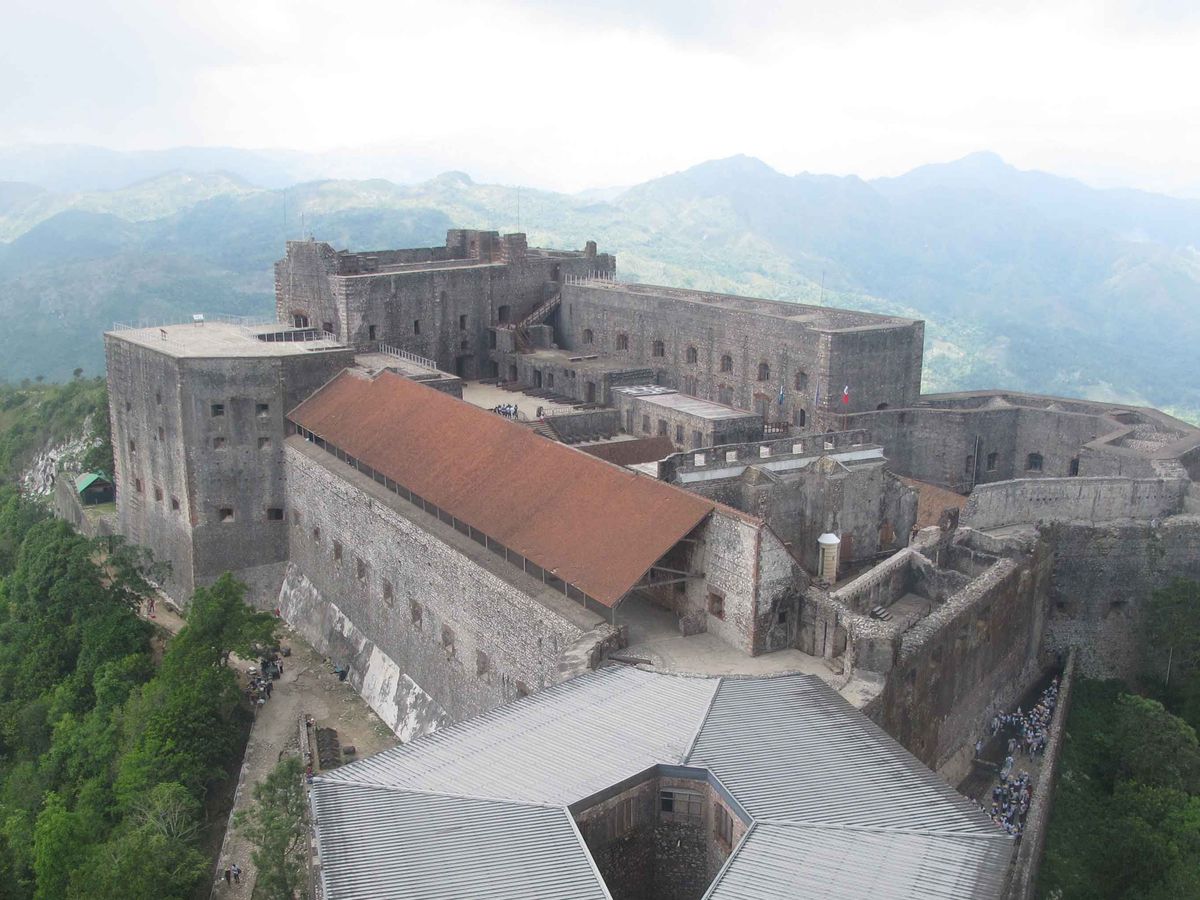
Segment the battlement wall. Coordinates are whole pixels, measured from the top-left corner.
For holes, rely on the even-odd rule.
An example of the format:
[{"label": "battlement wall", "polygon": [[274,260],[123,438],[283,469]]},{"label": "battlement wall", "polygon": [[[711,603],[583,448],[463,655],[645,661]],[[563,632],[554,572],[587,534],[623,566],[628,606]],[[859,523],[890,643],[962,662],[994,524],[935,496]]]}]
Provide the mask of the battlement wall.
[{"label": "battlement wall", "polygon": [[961,522],[971,527],[981,529],[1041,521],[1103,521],[1126,518],[1148,519],[1170,515],[1180,511],[1189,482],[1179,479],[1137,479],[1113,477],[1073,477],[1061,478],[1020,479],[978,486],[971,494],[963,511]]}]

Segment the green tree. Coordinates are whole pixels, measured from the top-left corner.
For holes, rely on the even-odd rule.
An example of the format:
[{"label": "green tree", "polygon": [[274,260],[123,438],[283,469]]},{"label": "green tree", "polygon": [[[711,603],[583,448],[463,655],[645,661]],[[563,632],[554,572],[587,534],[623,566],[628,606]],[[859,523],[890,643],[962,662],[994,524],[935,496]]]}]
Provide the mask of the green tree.
[{"label": "green tree", "polygon": [[206,665],[225,666],[232,651],[248,658],[256,647],[271,644],[278,621],[270,614],[255,611],[244,603],[247,586],[226,573],[210,586],[198,588],[194,593],[187,616],[187,624],[172,642],[169,661],[185,661],[189,665],[202,666]]},{"label": "green tree", "polygon": [[291,900],[304,881],[304,868],[300,853],[301,848],[306,845],[307,831],[305,823],[306,798],[302,782],[303,770],[299,758],[290,756],[283,759],[261,784],[254,788],[255,805],[237,816],[236,826],[244,832],[253,845],[252,857],[257,869],[256,895],[268,900]]}]

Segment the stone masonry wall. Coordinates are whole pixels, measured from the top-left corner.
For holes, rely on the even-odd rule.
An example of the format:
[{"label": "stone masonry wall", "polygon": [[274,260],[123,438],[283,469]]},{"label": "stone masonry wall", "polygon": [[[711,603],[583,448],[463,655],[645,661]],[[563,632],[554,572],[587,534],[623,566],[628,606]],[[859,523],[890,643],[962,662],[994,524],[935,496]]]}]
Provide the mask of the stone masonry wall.
[{"label": "stone masonry wall", "polygon": [[[603,354],[666,370],[666,383],[690,394],[795,423],[801,409],[811,416],[818,382],[824,404],[853,380],[849,412],[875,408],[878,404],[907,405],[916,399],[919,386],[923,337],[922,323],[879,329],[852,329],[832,335],[811,329],[801,321],[736,308],[588,285],[564,285],[559,335],[561,345],[570,350]],[[721,358],[732,357],[732,372],[721,371]],[[759,363],[768,365],[767,379],[759,381]],[[663,343],[663,357],[654,356],[654,341]],[[696,363],[688,363],[688,347],[696,350]],[[591,330],[594,342],[585,344],[583,330]],[[784,388],[784,405],[776,403],[781,383]],[[623,335],[627,347],[619,350],[618,337]]]},{"label": "stone masonry wall", "polygon": [[345,620],[454,720],[474,715],[562,679],[562,662],[577,652],[576,644],[596,645],[613,629],[599,617],[519,571],[463,535],[377,485],[371,479],[297,437],[291,437],[285,455],[291,512],[287,526],[291,561],[322,601],[336,607]]},{"label": "stone masonry wall", "polygon": [[1150,594],[1178,576],[1200,580],[1200,515],[1178,515],[1164,518],[1158,522],[1058,523],[1044,527],[1041,533],[1054,550],[1053,585],[1046,637],[1049,650],[1064,653],[1072,646],[1077,647],[1080,673],[1088,677],[1130,677],[1137,672],[1136,640],[1141,611]]},{"label": "stone masonry wall", "polygon": [[919,759],[955,784],[968,771],[973,744],[995,710],[1010,708],[1040,673],[1042,660],[1040,655],[1052,560],[1047,547],[1039,542],[1020,560],[1002,559],[901,636],[893,668],[882,693],[865,711]]},{"label": "stone masonry wall", "polygon": [[1177,479],[1143,479],[1085,477],[1022,479],[979,486],[971,493],[960,520],[971,527],[983,529],[1035,521],[1104,521],[1123,518],[1149,518],[1166,516],[1180,511],[1188,482]]}]

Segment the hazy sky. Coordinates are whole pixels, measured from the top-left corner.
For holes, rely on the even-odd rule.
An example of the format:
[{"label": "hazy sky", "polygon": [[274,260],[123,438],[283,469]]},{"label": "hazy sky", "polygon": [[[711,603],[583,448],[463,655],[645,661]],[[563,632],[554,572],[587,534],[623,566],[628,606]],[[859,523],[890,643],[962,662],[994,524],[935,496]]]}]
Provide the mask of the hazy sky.
[{"label": "hazy sky", "polygon": [[631,183],[712,158],[745,152],[783,170],[878,176],[988,148],[1023,168],[1040,168],[1102,184],[1123,184],[1200,194],[1200,2],[942,3],[898,0],[755,3],[718,0],[549,0],[468,2],[317,0],[4,0],[0,61],[0,142],[81,142],[131,150],[187,144],[293,148],[322,152],[364,148],[412,157],[414,171],[460,168],[477,178],[566,189]]}]

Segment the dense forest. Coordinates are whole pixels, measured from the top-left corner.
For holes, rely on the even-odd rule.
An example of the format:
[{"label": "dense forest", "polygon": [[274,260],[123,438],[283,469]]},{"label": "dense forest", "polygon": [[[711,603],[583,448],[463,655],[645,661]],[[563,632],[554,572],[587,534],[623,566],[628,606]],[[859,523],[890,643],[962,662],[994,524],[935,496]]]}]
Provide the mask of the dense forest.
[{"label": "dense forest", "polygon": [[214,838],[225,815],[216,789],[237,770],[249,722],[234,673],[227,666],[229,653],[269,639],[276,620],[245,607],[242,587],[227,576],[195,594],[183,629],[169,643],[136,613],[149,592],[147,561],[133,548],[114,541],[86,539],[11,488],[0,485],[0,898],[109,898],[127,900],[191,897],[210,872]]},{"label": "dense forest", "polygon": [[1142,636],[1144,671],[1139,694],[1120,682],[1082,679],[1077,685],[1067,724],[1066,738],[1039,885],[1040,895],[1048,900],[1177,900],[1200,897],[1200,750],[1196,730],[1200,723],[1200,583],[1181,580],[1153,594],[1145,615]]},{"label": "dense forest", "polygon": [[111,474],[113,467],[106,383],[103,377],[84,379],[79,368],[72,380],[60,384],[26,380],[17,385],[0,383],[0,484],[17,482],[35,455],[48,446],[82,438],[81,453],[72,463],[80,471],[101,471]]}]

